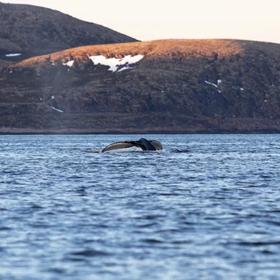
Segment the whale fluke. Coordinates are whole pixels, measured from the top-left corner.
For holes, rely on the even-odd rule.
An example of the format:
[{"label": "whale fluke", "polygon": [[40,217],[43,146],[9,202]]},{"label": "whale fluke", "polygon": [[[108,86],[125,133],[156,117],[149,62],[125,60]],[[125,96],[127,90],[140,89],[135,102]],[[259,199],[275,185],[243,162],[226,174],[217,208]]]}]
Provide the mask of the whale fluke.
[{"label": "whale fluke", "polygon": [[145,151],[151,151],[162,150],[162,145],[159,141],[155,140],[148,140],[144,138],[139,139],[141,140],[135,141],[128,141],[116,142],[109,145],[102,149],[102,153],[114,150],[123,149],[134,147],[140,148]]},{"label": "whale fluke", "polygon": [[128,141],[124,141],[126,142],[116,142],[111,144],[107,146],[103,149],[102,148],[102,152],[105,152],[118,149],[123,149],[133,147],[134,145]]}]

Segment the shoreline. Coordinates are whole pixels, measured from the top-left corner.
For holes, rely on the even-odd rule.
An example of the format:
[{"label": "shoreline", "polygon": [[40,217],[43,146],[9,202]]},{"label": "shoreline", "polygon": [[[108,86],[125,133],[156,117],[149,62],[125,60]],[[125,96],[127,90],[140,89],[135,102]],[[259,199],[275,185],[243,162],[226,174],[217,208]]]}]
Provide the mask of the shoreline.
[{"label": "shoreline", "polygon": [[195,131],[181,130],[78,130],[74,129],[52,130],[16,129],[8,130],[4,130],[4,131],[0,129],[0,135],[60,135],[124,135],[129,134],[140,135],[138,134],[146,135],[151,134],[182,135],[207,134],[227,135],[258,134],[280,134],[280,130],[238,130],[234,131],[226,130],[199,130]]}]

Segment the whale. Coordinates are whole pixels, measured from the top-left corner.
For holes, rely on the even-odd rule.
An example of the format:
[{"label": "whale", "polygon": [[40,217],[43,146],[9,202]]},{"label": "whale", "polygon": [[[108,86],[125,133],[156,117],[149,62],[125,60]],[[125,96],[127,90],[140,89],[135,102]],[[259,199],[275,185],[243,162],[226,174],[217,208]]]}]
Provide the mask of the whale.
[{"label": "whale", "polygon": [[133,147],[141,148],[144,151],[158,151],[163,149],[163,147],[161,143],[159,141],[155,140],[148,140],[144,138],[142,138],[136,141],[125,141],[115,142],[107,146],[101,150],[102,153],[112,151],[112,150],[125,149]]}]

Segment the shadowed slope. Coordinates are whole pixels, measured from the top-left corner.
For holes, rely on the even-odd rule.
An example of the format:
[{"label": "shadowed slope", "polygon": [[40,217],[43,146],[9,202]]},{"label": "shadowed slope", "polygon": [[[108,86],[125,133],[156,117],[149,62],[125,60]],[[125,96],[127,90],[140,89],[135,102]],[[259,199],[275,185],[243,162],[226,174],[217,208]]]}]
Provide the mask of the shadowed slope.
[{"label": "shadowed slope", "polygon": [[93,23],[85,22],[51,9],[28,5],[20,5],[0,3],[0,58],[10,60],[4,55],[8,54],[19,53],[24,57],[52,52],[72,47],[93,44],[102,44],[124,42],[130,42],[135,41],[135,39],[114,31],[108,28]]},{"label": "shadowed slope", "polygon": [[267,43],[231,40],[161,40],[157,41],[79,47],[43,56],[30,58],[4,70],[0,78],[0,103],[1,111],[0,126],[36,131],[107,132],[113,131],[124,132],[152,132],[165,131],[169,132],[264,131],[280,131],[280,45]]}]

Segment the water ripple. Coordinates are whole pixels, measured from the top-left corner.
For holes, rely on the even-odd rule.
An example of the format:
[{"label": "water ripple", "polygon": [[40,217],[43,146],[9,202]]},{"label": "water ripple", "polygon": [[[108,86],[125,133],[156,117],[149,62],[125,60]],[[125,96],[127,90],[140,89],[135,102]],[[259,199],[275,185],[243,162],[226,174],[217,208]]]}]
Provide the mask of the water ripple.
[{"label": "water ripple", "polygon": [[112,142],[140,138],[140,135],[84,135],[46,136],[0,136],[0,213],[0,248],[1,258],[0,279],[11,280],[56,279],[153,279],[274,279],[279,274],[280,240],[278,234],[280,223],[280,196],[279,181],[280,175],[280,135],[147,135],[147,138],[159,139],[164,145],[164,150],[159,153],[127,152],[102,154],[93,152]]}]

